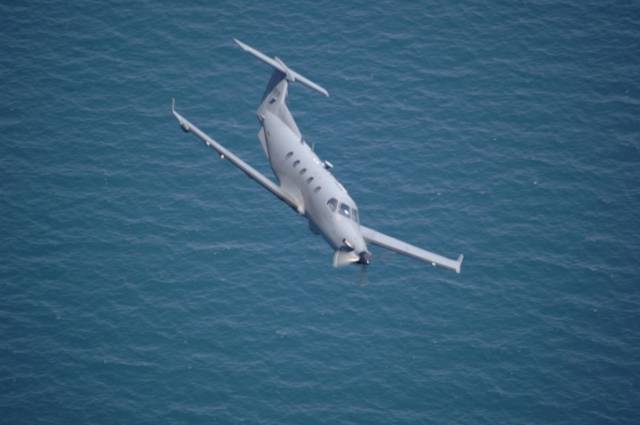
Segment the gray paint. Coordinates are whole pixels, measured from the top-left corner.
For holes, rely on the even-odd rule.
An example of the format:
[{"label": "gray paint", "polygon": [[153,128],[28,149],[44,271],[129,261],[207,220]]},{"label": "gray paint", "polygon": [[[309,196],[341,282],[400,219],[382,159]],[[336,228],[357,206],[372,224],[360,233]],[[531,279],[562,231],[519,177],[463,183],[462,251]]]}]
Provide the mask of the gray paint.
[{"label": "gray paint", "polygon": [[[335,251],[333,265],[337,267],[353,263],[369,264],[371,257],[367,244],[371,243],[393,251],[459,272],[463,257],[453,260],[414,246],[361,225],[354,219],[339,213],[341,205],[348,205],[350,210],[357,209],[357,205],[323,162],[305,141],[287,106],[286,99],[290,82],[298,82],[326,96],[330,95],[325,89],[289,68],[277,57],[272,59],[242,42],[234,40],[240,47],[275,68],[256,114],[260,125],[258,137],[276,178],[277,184],[260,173],[206,134],[176,111],[174,101],[171,109],[183,130],[193,133],[222,157],[228,160],[308,220],[310,229],[315,233],[322,235]],[[335,198],[340,206],[335,211],[330,208],[327,202]]]}]

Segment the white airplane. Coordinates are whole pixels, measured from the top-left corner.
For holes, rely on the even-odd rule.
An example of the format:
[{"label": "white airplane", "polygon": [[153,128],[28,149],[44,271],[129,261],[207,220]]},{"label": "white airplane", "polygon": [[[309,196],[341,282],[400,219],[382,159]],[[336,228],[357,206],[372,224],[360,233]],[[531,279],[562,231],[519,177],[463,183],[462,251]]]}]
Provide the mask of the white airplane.
[{"label": "white airplane", "polygon": [[324,95],[330,96],[325,89],[291,69],[279,57],[271,58],[234,38],[234,42],[242,49],[275,68],[256,114],[260,125],[258,137],[277,180],[277,184],[266,177],[202,131],[175,110],[175,98],[172,105],[172,112],[185,132],[192,132],[208,146],[214,149],[222,159],[226,159],[309,221],[310,228],[314,233],[322,235],[335,251],[333,258],[334,268],[350,264],[370,265],[372,256],[366,243],[373,244],[460,273],[463,255],[453,260],[417,247],[360,224],[357,206],[344,187],[330,172],[331,164],[320,159],[305,141],[287,106],[287,94],[290,83],[297,82]]}]

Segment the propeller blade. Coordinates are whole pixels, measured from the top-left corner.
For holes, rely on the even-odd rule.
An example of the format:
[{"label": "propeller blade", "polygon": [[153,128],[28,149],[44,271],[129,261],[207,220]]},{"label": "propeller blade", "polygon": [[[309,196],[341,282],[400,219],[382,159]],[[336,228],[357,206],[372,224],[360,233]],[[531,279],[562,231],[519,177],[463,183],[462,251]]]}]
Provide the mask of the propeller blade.
[{"label": "propeller blade", "polygon": [[367,269],[368,269],[367,265],[363,264],[361,264],[358,279],[358,286],[360,287],[364,287],[368,285],[368,278]]}]

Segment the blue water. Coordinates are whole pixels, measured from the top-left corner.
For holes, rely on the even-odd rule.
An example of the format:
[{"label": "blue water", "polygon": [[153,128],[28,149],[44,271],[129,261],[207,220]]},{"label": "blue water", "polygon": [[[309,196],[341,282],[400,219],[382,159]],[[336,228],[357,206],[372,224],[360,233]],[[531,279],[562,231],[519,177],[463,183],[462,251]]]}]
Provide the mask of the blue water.
[{"label": "blue water", "polygon": [[[0,14],[0,424],[210,424],[214,423],[279,424],[638,424],[640,395],[640,10],[638,2],[565,1],[524,2],[339,2],[314,4],[254,2],[2,2]],[[271,174],[256,137],[255,109],[271,71],[233,45],[232,36],[285,60],[290,66],[328,88],[329,99],[295,85],[289,103],[307,140],[327,159],[358,204],[365,224],[453,258],[463,251],[466,259],[460,275],[377,249],[363,287],[357,268],[332,269],[330,248],[287,207],[181,130],[169,113],[172,96],[184,115],[266,174]]]}]

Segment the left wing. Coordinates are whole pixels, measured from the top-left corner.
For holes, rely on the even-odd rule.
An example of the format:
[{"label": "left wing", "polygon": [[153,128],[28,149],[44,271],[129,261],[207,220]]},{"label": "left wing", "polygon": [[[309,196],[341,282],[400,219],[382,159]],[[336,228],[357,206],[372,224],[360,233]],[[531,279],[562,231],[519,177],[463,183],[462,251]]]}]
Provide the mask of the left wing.
[{"label": "left wing", "polygon": [[430,263],[434,266],[438,265],[460,273],[461,266],[463,259],[462,253],[456,260],[452,260],[437,254],[425,250],[374,230],[361,225],[360,228],[362,235],[366,241],[390,250]]},{"label": "left wing", "polygon": [[181,115],[175,109],[175,98],[172,103],[172,112],[178,121],[182,129],[186,132],[192,132],[208,146],[212,148],[219,154],[222,159],[228,159],[234,165],[241,169],[249,177],[257,182],[272,193],[277,197],[299,213],[302,213],[303,207],[296,200],[283,190],[271,180],[259,172],[220,144],[211,138]]}]

